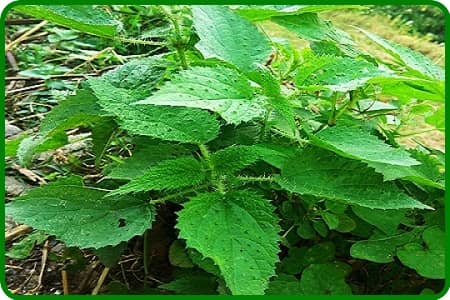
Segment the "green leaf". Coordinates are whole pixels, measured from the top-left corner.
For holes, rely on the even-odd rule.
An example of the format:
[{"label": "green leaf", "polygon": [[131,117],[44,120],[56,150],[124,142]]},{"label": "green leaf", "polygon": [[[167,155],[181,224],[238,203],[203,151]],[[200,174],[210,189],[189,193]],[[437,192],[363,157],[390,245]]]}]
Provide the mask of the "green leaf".
[{"label": "green leaf", "polygon": [[288,255],[282,259],[281,264],[279,269],[283,272],[288,274],[292,274],[293,275],[301,273],[301,272],[305,266],[304,261],[305,252],[309,249],[305,247],[291,247],[288,251]]},{"label": "green leaf", "polygon": [[326,238],[328,235],[329,231],[327,226],[324,221],[320,220],[316,220],[318,221],[313,221],[312,224],[314,229],[318,234],[324,238]]},{"label": "green leaf", "polygon": [[424,288],[420,293],[420,295],[432,295],[436,294],[435,291],[429,288]]},{"label": "green leaf", "polygon": [[335,254],[335,245],[331,242],[325,242],[316,244],[311,247],[307,248],[303,247],[299,248],[295,247],[290,248],[289,251],[288,256],[283,259],[280,269],[284,272],[290,274],[300,274],[304,268],[312,264],[316,264],[329,262],[334,260]]},{"label": "green leaf", "polygon": [[326,209],[335,214],[340,215],[344,214],[347,209],[347,205],[341,203],[328,200],[326,202],[325,200],[325,205]]},{"label": "green leaf", "polygon": [[267,39],[252,23],[225,7],[219,6],[194,6],[192,10],[193,16],[193,24],[200,41],[196,44],[196,48],[202,53],[205,58],[218,58],[233,64],[245,72],[251,70],[254,63],[264,64],[268,58],[272,50]]},{"label": "green leaf", "polygon": [[305,215],[305,210],[302,205],[298,202],[297,202],[286,200],[287,201],[283,201],[279,207],[279,212],[282,217],[288,221],[293,221],[291,222],[296,223],[304,219]]},{"label": "green leaf", "polygon": [[182,268],[192,268],[194,265],[191,260],[186,250],[186,246],[185,243],[180,240],[175,240],[171,245],[169,249],[169,260],[172,266],[174,266]]},{"label": "green leaf", "polygon": [[88,126],[93,123],[94,123],[101,113],[101,108],[97,103],[97,99],[90,91],[81,89],[83,90],[78,90],[76,94],[69,96],[52,109],[41,122],[40,129],[40,133],[44,135],[55,131],[56,130],[61,131],[83,125]]},{"label": "green leaf", "polygon": [[305,87],[309,89],[318,90],[329,89],[333,91],[344,92],[353,90],[365,85],[371,79],[380,76],[386,76],[390,74],[378,68],[374,65],[362,59],[354,59],[346,57],[320,56],[315,56],[309,55],[305,57],[305,62],[299,68],[295,78],[295,82],[298,87]]},{"label": "green leaf", "polygon": [[316,234],[314,229],[310,221],[308,220],[303,220],[299,225],[296,232],[302,239],[306,239],[306,240],[314,238]]},{"label": "green leaf", "polygon": [[316,148],[307,148],[292,159],[288,161],[281,171],[281,177],[277,179],[278,183],[284,188],[289,191],[328,199],[370,208],[389,209],[409,208],[432,209],[432,208],[406,195],[391,182],[383,182],[382,177],[364,164],[359,162],[340,157],[331,152],[329,152]]},{"label": "green leaf", "polygon": [[199,271],[194,272],[183,273],[175,278],[176,279],[171,282],[159,285],[158,288],[166,290],[173,292],[177,294],[192,295],[204,295],[217,294],[217,290],[218,284],[215,277],[207,273]]},{"label": "green leaf", "polygon": [[382,174],[384,181],[389,181],[398,179],[402,179],[410,181],[420,185],[423,185],[445,190],[444,174],[439,170],[445,167],[439,164],[431,155],[419,151],[409,150],[413,158],[420,162],[420,165],[408,166],[397,166],[389,164],[369,162],[368,165],[376,170],[375,171]]},{"label": "green leaf", "polygon": [[428,227],[423,233],[422,238],[426,245],[425,247],[418,243],[410,243],[400,247],[397,251],[397,256],[404,265],[416,270],[418,274],[426,278],[439,279],[445,279],[445,233],[437,227]]},{"label": "green leaf", "polygon": [[345,277],[350,273],[351,269],[348,265],[340,262],[334,262],[336,263],[314,264],[304,270],[301,277],[300,284],[302,290],[305,295],[333,295],[352,294],[351,288],[345,281]]},{"label": "green leaf", "polygon": [[378,263],[388,263],[394,261],[395,252],[398,247],[417,240],[420,234],[421,230],[412,230],[414,231],[407,232],[392,236],[387,236],[372,238],[368,240],[359,241],[352,245],[350,252],[351,256],[355,258],[362,259]]},{"label": "green leaf", "polygon": [[348,126],[338,124],[338,125],[327,128],[314,135],[310,135],[311,139],[316,146],[332,151],[344,157],[361,160],[367,162],[372,162],[405,166],[419,165],[421,163],[416,160],[406,151],[400,148],[394,148],[384,142],[361,128],[356,126]]},{"label": "green leaf", "polygon": [[233,9],[239,14],[250,21],[261,21],[270,19],[272,17],[282,16],[297,15],[305,14],[310,13],[316,13],[329,10],[345,9],[352,8],[362,8],[354,5],[319,5],[313,4],[315,5],[239,5]]},{"label": "green leaf", "polygon": [[185,239],[188,247],[196,249],[205,257],[211,258],[218,266],[232,294],[251,295],[263,294],[268,285],[269,279],[274,274],[275,264],[278,260],[278,251],[279,231],[278,220],[274,212],[273,206],[259,195],[249,191],[232,191],[226,194],[216,193],[206,193],[198,195],[185,204],[183,209],[179,213],[177,228],[180,230],[180,237]]},{"label": "green leaf", "polygon": [[40,244],[45,241],[48,237],[48,235],[41,231],[37,231],[28,235],[19,242],[12,245],[12,247],[4,254],[7,256],[14,259],[24,259],[30,256],[32,250],[33,250],[34,246]]},{"label": "green leaf", "polygon": [[32,160],[34,154],[40,153],[45,151],[50,150],[56,149],[65,145],[69,142],[68,141],[66,133],[62,131],[63,132],[57,132],[48,136],[39,135],[27,137],[21,141],[18,147],[16,152],[19,164],[25,166],[29,166]]},{"label": "green leaf", "polygon": [[145,202],[133,197],[104,197],[106,192],[83,186],[80,178],[69,178],[60,180],[29,191],[26,195],[17,198],[6,205],[6,215],[13,217],[15,221],[24,223],[36,229],[41,230],[62,240],[68,246],[76,246],[82,248],[99,248],[111,245],[115,245],[123,241],[127,241],[136,235],[141,234],[150,227],[154,217],[153,209]]},{"label": "green leaf", "polygon": [[370,224],[373,225],[388,235],[394,235],[397,231],[399,225],[405,220],[405,216],[406,210],[399,209],[393,210],[387,210],[371,209],[363,207],[357,206],[352,206],[353,212],[360,218]]},{"label": "green leaf", "polygon": [[357,55],[356,51],[353,48],[353,46],[347,45],[339,45],[332,41],[323,40],[321,41],[310,41],[310,48],[314,53],[315,55],[320,56],[326,55],[337,56],[348,56],[353,57]]},{"label": "green leaf", "polygon": [[445,102],[445,86],[442,81],[402,76],[392,76],[388,77],[380,77],[372,78],[368,83],[379,86],[381,89],[380,96],[393,96],[402,104],[408,104],[412,99],[422,100],[426,100],[443,103]]},{"label": "green leaf", "polygon": [[258,144],[251,146],[258,151],[261,158],[263,160],[269,164],[279,169],[281,169],[284,164],[290,159],[295,156],[298,151],[297,147],[284,145],[266,143]]},{"label": "green leaf", "polygon": [[25,139],[29,137],[30,136],[26,133],[21,133],[20,135],[13,139],[5,139],[5,157],[13,157],[17,156],[17,153],[21,142]]},{"label": "green leaf", "polygon": [[363,99],[358,101],[358,110],[363,113],[366,114],[375,114],[386,113],[395,111],[399,109],[398,107],[391,104],[380,101],[378,101],[371,99]]},{"label": "green leaf", "polygon": [[94,253],[99,259],[103,265],[109,268],[115,266],[120,259],[122,254],[127,247],[127,242],[122,242],[117,245],[103,247],[95,250]]},{"label": "green leaf", "polygon": [[255,163],[260,158],[259,151],[252,146],[234,145],[218,151],[214,153],[211,157],[213,163],[215,167],[216,171],[222,174],[232,174],[237,172]]},{"label": "green leaf", "polygon": [[436,65],[427,57],[420,53],[414,51],[408,48],[395,43],[384,39],[375,34],[359,28],[357,28],[373,41],[383,48],[397,60],[401,64],[409,69],[412,69],[418,71],[423,74],[432,78],[440,80],[444,80],[444,72],[442,68]]},{"label": "green leaf", "polygon": [[326,211],[322,211],[321,214],[322,218],[331,231],[337,228],[339,224],[339,220],[338,216],[332,213]]},{"label": "green leaf", "polygon": [[107,148],[110,144],[112,138],[117,129],[117,125],[112,118],[103,118],[99,121],[94,125],[93,125],[91,130],[92,134],[92,149],[95,156],[95,162],[96,166],[99,166],[105,152],[106,152]]},{"label": "green leaf", "polygon": [[344,214],[339,214],[338,216],[337,214],[338,222],[338,226],[334,229],[337,231],[343,233],[352,232],[357,226],[356,222],[350,217]]},{"label": "green leaf", "polygon": [[264,109],[261,104],[254,98],[252,89],[248,80],[240,73],[236,70],[220,66],[212,67],[192,67],[177,74],[159,90],[148,98],[138,102],[135,104],[147,104],[173,106],[189,107],[205,109],[216,112],[225,120],[229,123],[237,125],[242,122],[246,122],[263,115]]},{"label": "green leaf", "polygon": [[103,10],[87,5],[22,5],[14,7],[14,10],[34,17],[39,19],[43,19],[59,25],[91,34],[103,37],[114,37],[121,28],[122,24],[118,21],[114,19],[107,13]]},{"label": "green leaf", "polygon": [[302,290],[300,286],[300,282],[295,276],[286,274],[279,274],[275,279],[270,281],[269,286],[266,292],[266,295],[301,295],[303,294]]},{"label": "green leaf", "polygon": [[187,143],[205,143],[215,138],[218,134],[219,128],[219,124],[215,118],[206,111],[192,108],[180,108],[161,106],[145,105],[129,105],[139,100],[133,93],[125,89],[116,87],[103,79],[95,78],[91,78],[87,81],[95,94],[99,99],[99,103],[105,111],[118,117],[120,126],[133,134],[149,136],[165,140],[182,142]]},{"label": "green leaf", "polygon": [[101,108],[96,102],[96,98],[90,91],[84,90],[78,90],[76,94],[69,96],[50,111],[42,121],[40,125],[39,131],[36,136],[24,139],[18,147],[17,154],[19,161],[22,165],[28,165],[33,155],[37,153],[61,147],[67,143],[67,137],[64,131],[70,129],[82,126],[93,127],[106,120],[100,116],[101,112]]},{"label": "green leaf", "polygon": [[139,96],[143,98],[149,96],[156,86],[161,82],[168,72],[168,67],[170,66],[170,62],[159,58],[149,57],[148,58],[136,59],[130,61],[114,69],[103,74],[101,78],[105,80],[116,88],[122,88],[139,93]]},{"label": "green leaf", "polygon": [[430,116],[425,118],[425,122],[433,126],[439,130],[445,132],[445,107],[443,106],[439,108]]},{"label": "green leaf", "polygon": [[162,161],[149,169],[145,174],[132,180],[128,183],[109,193],[108,196],[119,195],[154,190],[162,191],[163,190],[172,190],[201,184],[206,178],[206,173],[201,162],[189,156]]},{"label": "green leaf", "polygon": [[270,97],[281,97],[281,92],[280,81],[275,76],[268,68],[263,65],[255,63],[251,71],[246,73],[247,77],[248,77],[253,81],[259,84],[262,89],[262,92],[266,95]]},{"label": "green leaf", "polygon": [[292,106],[285,97],[281,96],[277,97],[268,97],[267,101],[271,107],[275,109],[275,111],[279,118],[281,118],[283,123],[284,122],[287,126],[287,130],[288,130],[290,134],[295,135],[297,130],[297,127],[295,121],[295,115],[294,110]]},{"label": "green leaf", "polygon": [[212,259],[202,256],[199,252],[194,249],[190,248],[188,248],[188,254],[193,263],[197,266],[205,271],[214,275],[218,277],[220,277],[220,271],[218,267],[214,262]]},{"label": "green leaf", "polygon": [[270,19],[271,17],[293,15],[299,15],[309,13],[313,13],[331,10],[343,9],[352,8],[354,9],[358,7],[354,5],[319,5],[313,4],[315,5],[240,5],[234,9],[235,11],[242,16],[252,21],[260,21]]},{"label": "green leaf", "polygon": [[186,155],[190,152],[189,148],[182,145],[173,144],[157,141],[153,141],[147,138],[139,140],[131,157],[127,158],[123,163],[116,166],[107,175],[108,178],[128,180],[143,176],[148,169],[161,161],[175,158],[182,155]]},{"label": "green leaf", "polygon": [[355,44],[349,34],[333,26],[333,24],[329,21],[324,21],[319,18],[317,14],[313,13],[304,13],[304,14],[293,16],[289,16],[273,17],[271,20],[280,25],[286,28],[291,32],[295,33],[300,38],[315,42],[322,41],[330,41],[338,45],[340,44],[345,45],[353,45]]}]

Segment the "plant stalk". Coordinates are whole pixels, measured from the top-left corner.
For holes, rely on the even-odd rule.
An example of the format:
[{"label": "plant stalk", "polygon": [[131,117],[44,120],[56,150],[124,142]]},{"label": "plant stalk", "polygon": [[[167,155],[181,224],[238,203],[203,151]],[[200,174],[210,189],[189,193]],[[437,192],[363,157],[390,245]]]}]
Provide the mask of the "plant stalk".
[{"label": "plant stalk", "polygon": [[354,96],[354,92],[352,91],[350,91],[349,94],[349,100],[345,106],[337,112],[335,119],[335,121],[345,112],[349,109],[351,109],[354,105],[356,103],[357,97]]},{"label": "plant stalk", "polygon": [[178,21],[173,17],[171,13],[167,11],[164,7],[161,6],[161,10],[173,25],[174,27],[175,39],[175,43],[172,43],[172,46],[176,49],[180,62],[181,65],[183,69],[187,69],[189,67],[188,66],[185,53],[185,44],[182,37],[180,27]]},{"label": "plant stalk", "polygon": [[336,112],[336,105],[338,96],[337,93],[332,97],[332,109],[327,123],[328,123],[329,126],[334,126],[336,123],[336,117],[337,119]]},{"label": "plant stalk", "polygon": [[236,178],[241,181],[248,182],[273,182],[274,180],[274,178],[272,177],[263,177],[245,176],[237,176]]},{"label": "plant stalk", "polygon": [[148,256],[149,244],[148,239],[149,241],[148,233],[149,235],[149,229],[147,229],[144,233],[143,237],[144,241],[143,242],[143,255],[144,273],[145,274],[144,281],[144,287],[148,286],[147,285],[147,277],[149,273],[148,266]]},{"label": "plant stalk", "polygon": [[217,190],[221,193],[225,193],[225,187],[223,182],[218,176],[217,172],[216,172],[214,164],[211,159],[210,153],[206,145],[202,144],[199,144],[198,146],[203,157],[208,166],[210,173],[211,182],[216,186]]},{"label": "plant stalk", "polygon": [[271,112],[272,114],[273,108],[271,107],[267,109],[264,116],[264,122],[261,130],[260,137],[261,140],[264,140],[268,131],[270,130],[268,122],[270,117]]}]

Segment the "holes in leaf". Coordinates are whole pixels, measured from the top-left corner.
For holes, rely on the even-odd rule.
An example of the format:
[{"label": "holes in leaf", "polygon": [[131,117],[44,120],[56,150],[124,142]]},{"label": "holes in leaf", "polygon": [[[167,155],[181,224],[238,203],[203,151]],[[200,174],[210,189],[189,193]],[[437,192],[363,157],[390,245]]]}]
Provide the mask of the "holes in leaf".
[{"label": "holes in leaf", "polygon": [[121,217],[118,221],[118,227],[121,228],[126,226],[127,224],[126,220],[122,218]]}]

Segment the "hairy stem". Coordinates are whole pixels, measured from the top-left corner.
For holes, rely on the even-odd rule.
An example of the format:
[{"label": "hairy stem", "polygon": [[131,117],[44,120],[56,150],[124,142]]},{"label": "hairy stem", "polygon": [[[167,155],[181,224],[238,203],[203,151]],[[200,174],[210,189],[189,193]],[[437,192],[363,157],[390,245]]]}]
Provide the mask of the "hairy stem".
[{"label": "hairy stem", "polygon": [[329,126],[332,126],[336,124],[336,105],[338,96],[337,93],[333,95],[331,101],[332,99],[332,106],[330,115],[327,123],[328,123]]},{"label": "hairy stem", "polygon": [[282,131],[275,128],[271,128],[271,131],[276,134],[280,135],[287,138],[291,140],[293,140],[297,142],[302,146],[303,146],[310,143],[310,141],[306,139],[304,139],[300,137],[290,135]]},{"label": "hairy stem", "polygon": [[268,122],[270,117],[271,112],[272,114],[273,108],[271,107],[267,109],[264,116],[263,125],[261,129],[260,138],[262,140],[264,140],[268,131],[270,130]]},{"label": "hairy stem", "polygon": [[198,146],[202,155],[203,158],[207,164],[208,167],[210,172],[210,178],[211,182],[215,185],[217,189],[220,193],[224,193],[225,191],[225,187],[223,182],[218,176],[217,172],[216,172],[214,164],[211,159],[210,153],[206,145],[202,144],[199,144]]},{"label": "hairy stem", "polygon": [[349,94],[349,100],[345,106],[337,112],[335,119],[335,121],[344,113],[348,110],[352,108],[355,104],[357,100],[357,97],[354,96],[354,92],[352,91],[350,91]]},{"label": "hairy stem", "polygon": [[182,37],[180,27],[178,21],[174,18],[172,14],[165,9],[165,8],[161,6],[161,9],[164,14],[174,26],[175,40],[176,41],[172,43],[172,46],[176,49],[180,62],[181,65],[183,69],[187,69],[189,67],[188,66],[185,53],[185,43]]},{"label": "hairy stem", "polygon": [[134,44],[141,45],[149,45],[158,46],[162,46],[166,44],[165,42],[151,41],[135,39],[128,38],[122,37],[114,37],[113,39],[121,42]]},{"label": "hairy stem", "polygon": [[274,178],[272,177],[267,177],[261,176],[263,177],[244,176],[237,176],[236,178],[241,181],[248,182],[273,182],[274,180]]}]

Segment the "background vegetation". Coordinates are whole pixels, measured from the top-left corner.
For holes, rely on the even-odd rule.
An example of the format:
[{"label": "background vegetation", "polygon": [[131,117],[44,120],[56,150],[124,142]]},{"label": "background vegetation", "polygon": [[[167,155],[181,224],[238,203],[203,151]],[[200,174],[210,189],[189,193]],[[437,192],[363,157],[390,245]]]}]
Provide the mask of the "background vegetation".
[{"label": "background vegetation", "polygon": [[[31,188],[50,183],[73,174],[81,175],[84,181],[97,183],[105,190],[116,187],[103,177],[135,154],[140,141],[120,130],[114,132],[99,156],[95,138],[88,127],[80,126],[66,131],[69,142],[62,147],[59,135],[47,140],[42,147],[35,146],[35,155],[20,154],[19,145],[30,136],[36,134],[46,115],[76,91],[86,87],[85,79],[100,76],[134,60],[154,55],[171,53],[168,58],[178,64],[176,40],[170,19],[164,11],[155,7],[113,5],[99,7],[123,25],[119,38],[104,38],[63,27],[19,11],[10,11],[6,21],[6,95],[5,99],[6,155],[6,201],[27,193]],[[195,258],[195,253],[185,254],[183,240],[177,239],[173,229],[177,212],[180,208],[177,202],[158,207],[158,217],[152,229],[145,233],[106,251],[95,251],[66,246],[64,242],[6,218],[6,235],[7,257],[5,269],[8,288],[18,294],[109,293],[179,294],[205,293],[204,286],[212,292],[229,293],[224,283],[205,276],[205,270],[220,277]],[[336,258],[351,265],[354,271],[347,274],[345,284],[342,275],[338,275],[336,292],[332,287],[315,286],[317,290],[326,293],[354,292],[364,294],[403,294],[436,293],[443,287],[442,279],[428,279],[399,263],[397,258],[381,263],[344,256],[349,252],[349,240],[365,237],[375,227],[350,213],[358,223],[344,218],[340,207],[325,206],[324,202],[307,207],[308,198],[299,206],[293,207],[292,199],[281,193],[277,194],[263,183],[257,186],[266,196],[275,198],[283,219],[282,262],[276,267],[283,275],[271,283],[271,291],[276,294],[291,292],[297,288],[299,273],[311,263],[329,263]],[[394,63],[390,55],[354,26],[362,28],[424,54],[436,64],[441,66],[445,64],[442,14],[433,7],[380,7],[358,9],[343,9],[320,12],[319,16],[346,31],[357,44],[360,50],[381,60]],[[402,125],[389,143],[403,145],[417,155],[423,152],[430,154],[431,176],[439,181],[443,175],[444,135],[437,122],[429,119],[442,107],[438,102],[419,102],[404,106],[400,113]],[[257,27],[268,36],[280,38],[278,46],[290,44],[300,52],[310,47],[309,42],[274,22],[262,21]],[[419,188],[401,181],[401,188],[425,201],[440,201],[444,193],[437,189]],[[401,224],[400,229],[412,228],[430,221],[441,225],[442,208],[435,214],[412,213],[407,216],[417,224]],[[181,36],[188,37],[188,48],[198,42],[198,37],[183,29],[191,25],[189,18],[181,17]],[[311,221],[309,231],[295,234],[297,218],[309,214]],[[329,109],[329,105],[319,101],[307,109],[320,114]],[[189,15],[189,10],[183,6],[170,10],[171,14],[178,16]],[[345,225],[357,228],[352,236],[343,227],[336,231],[336,222]],[[224,144],[233,141],[233,130],[226,126],[231,135],[221,137]],[[210,144],[211,149],[220,149],[223,145],[217,142]],[[250,134],[244,130],[238,139],[246,140]],[[199,266],[191,277],[186,276],[194,265]],[[283,61],[275,61],[276,68],[284,68]],[[196,60],[195,54],[190,53],[189,59]],[[308,269],[314,278],[316,270]],[[187,150],[180,147],[178,154]],[[336,214],[342,219],[336,221]]]}]

